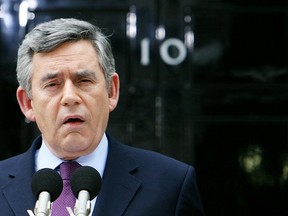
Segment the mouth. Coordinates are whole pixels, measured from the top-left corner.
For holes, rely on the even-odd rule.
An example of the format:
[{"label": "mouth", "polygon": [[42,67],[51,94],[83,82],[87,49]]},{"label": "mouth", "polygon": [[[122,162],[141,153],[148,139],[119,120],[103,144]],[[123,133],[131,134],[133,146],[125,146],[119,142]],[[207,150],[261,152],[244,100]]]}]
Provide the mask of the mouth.
[{"label": "mouth", "polygon": [[70,117],[66,117],[63,122],[63,124],[68,124],[73,123],[71,124],[78,123],[83,123],[84,122],[84,118],[83,118],[80,116],[72,116]]}]

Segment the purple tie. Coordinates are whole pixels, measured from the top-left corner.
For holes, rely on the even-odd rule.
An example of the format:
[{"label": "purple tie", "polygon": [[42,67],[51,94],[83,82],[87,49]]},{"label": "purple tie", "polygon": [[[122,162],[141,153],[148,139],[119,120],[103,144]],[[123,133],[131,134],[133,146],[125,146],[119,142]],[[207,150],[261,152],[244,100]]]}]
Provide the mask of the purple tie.
[{"label": "purple tie", "polygon": [[62,192],[58,198],[53,202],[52,211],[52,216],[69,216],[69,214],[66,208],[66,207],[70,207],[73,211],[76,200],[75,196],[73,194],[70,183],[70,178],[75,170],[80,167],[80,163],[79,165],[76,161],[73,161],[69,162],[63,162],[60,166],[60,174],[62,178],[63,182],[63,188]]}]

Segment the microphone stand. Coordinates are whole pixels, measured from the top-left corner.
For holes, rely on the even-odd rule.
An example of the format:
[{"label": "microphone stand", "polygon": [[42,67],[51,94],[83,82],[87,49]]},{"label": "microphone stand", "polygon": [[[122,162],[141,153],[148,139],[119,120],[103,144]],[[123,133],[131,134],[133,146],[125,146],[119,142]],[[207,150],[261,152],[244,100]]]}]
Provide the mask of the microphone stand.
[{"label": "microphone stand", "polygon": [[[88,192],[83,190],[79,192],[79,195],[80,199],[77,199],[76,202],[74,209],[74,213],[70,207],[66,207],[67,210],[69,214],[69,216],[87,216],[90,214],[91,208],[91,201],[89,200],[90,196]],[[34,214],[31,210],[27,210],[27,213],[31,216],[51,216],[51,209],[52,205],[50,201],[50,194],[47,192],[41,192],[39,196],[39,200],[37,200],[34,210]]]},{"label": "microphone stand", "polygon": [[48,192],[44,191],[43,191],[39,194],[39,198],[36,203],[34,210],[34,215],[33,212],[31,210],[27,210],[28,214],[31,216],[50,216],[51,214],[51,209],[50,194]]},{"label": "microphone stand", "polygon": [[[69,214],[69,216],[75,216],[75,215],[70,207],[68,207],[66,208]],[[37,215],[41,216],[38,214],[35,215],[31,210],[27,210],[27,211],[29,215],[30,216],[39,216]],[[49,216],[51,216],[51,212],[49,212]]]},{"label": "microphone stand", "polygon": [[75,216],[88,216],[90,213],[91,209],[91,205],[90,196],[89,192],[85,190],[81,190],[78,195],[78,200],[77,198],[74,210]]}]

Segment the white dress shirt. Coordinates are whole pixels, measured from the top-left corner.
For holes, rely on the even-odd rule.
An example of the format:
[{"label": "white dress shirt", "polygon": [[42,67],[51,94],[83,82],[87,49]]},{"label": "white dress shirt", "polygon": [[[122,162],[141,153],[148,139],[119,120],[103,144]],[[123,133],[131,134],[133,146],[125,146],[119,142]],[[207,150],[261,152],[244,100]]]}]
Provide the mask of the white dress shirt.
[{"label": "white dress shirt", "polygon": [[[105,132],[99,144],[95,150],[91,153],[87,155],[81,157],[75,160],[82,166],[90,166],[96,169],[99,173],[102,178],[104,176],[103,175],[107,158],[108,150],[108,142]],[[42,140],[42,144],[39,150],[36,152],[35,157],[35,170],[37,171],[44,168],[49,168],[54,169],[58,166],[64,161],[60,159],[51,152],[47,146],[47,145],[43,139]],[[94,209],[97,197],[91,201],[91,215]]]}]

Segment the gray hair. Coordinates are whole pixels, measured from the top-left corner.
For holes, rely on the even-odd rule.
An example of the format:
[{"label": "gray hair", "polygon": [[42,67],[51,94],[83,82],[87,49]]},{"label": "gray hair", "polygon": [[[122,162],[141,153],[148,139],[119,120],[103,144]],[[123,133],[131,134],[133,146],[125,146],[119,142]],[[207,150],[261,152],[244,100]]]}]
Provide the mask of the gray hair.
[{"label": "gray hair", "polygon": [[31,90],[32,86],[31,81],[33,71],[32,64],[32,60],[34,53],[42,53],[49,52],[58,47],[62,44],[69,41],[89,40],[94,47],[99,60],[99,63],[103,71],[106,80],[107,88],[109,88],[112,74],[115,72],[115,62],[110,44],[108,38],[103,34],[99,28],[85,21],[72,18],[60,18],[37,25],[33,30],[26,35],[18,50],[17,69],[16,67],[18,84],[23,87],[27,93],[28,97],[32,98]]}]

